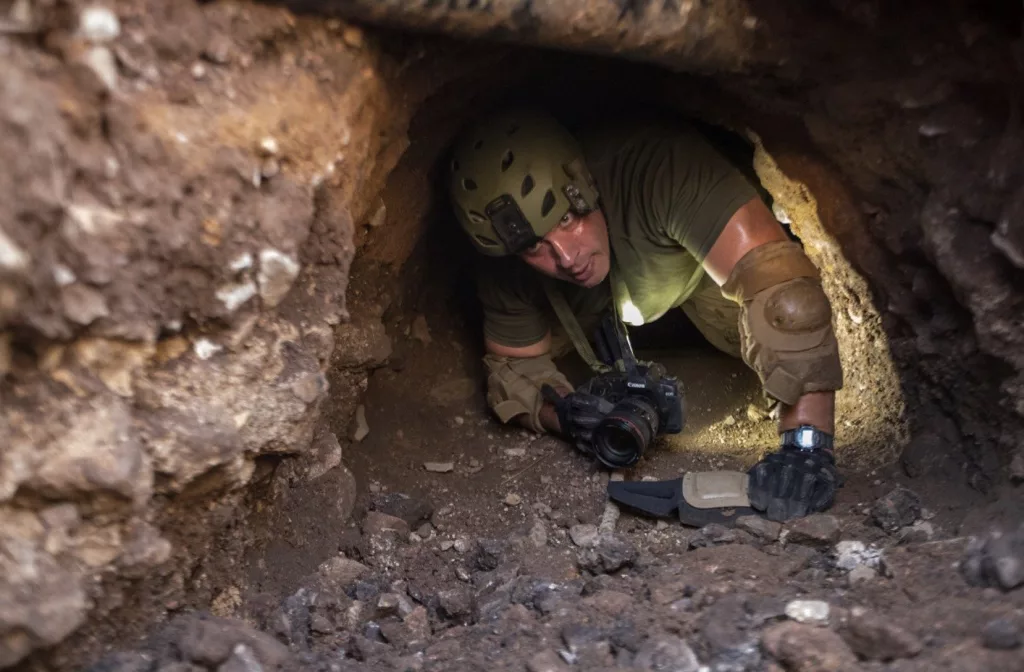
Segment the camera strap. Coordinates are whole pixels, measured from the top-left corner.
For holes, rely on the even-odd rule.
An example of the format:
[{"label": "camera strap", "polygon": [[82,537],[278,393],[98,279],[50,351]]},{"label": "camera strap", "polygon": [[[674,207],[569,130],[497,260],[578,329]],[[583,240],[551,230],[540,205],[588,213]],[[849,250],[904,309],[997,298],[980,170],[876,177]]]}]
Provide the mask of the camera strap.
[{"label": "camera strap", "polygon": [[559,321],[562,325],[579,355],[596,374],[604,373],[613,369],[599,360],[595,354],[579,323],[560,288],[556,285],[554,280],[545,277],[543,284],[546,295]]}]

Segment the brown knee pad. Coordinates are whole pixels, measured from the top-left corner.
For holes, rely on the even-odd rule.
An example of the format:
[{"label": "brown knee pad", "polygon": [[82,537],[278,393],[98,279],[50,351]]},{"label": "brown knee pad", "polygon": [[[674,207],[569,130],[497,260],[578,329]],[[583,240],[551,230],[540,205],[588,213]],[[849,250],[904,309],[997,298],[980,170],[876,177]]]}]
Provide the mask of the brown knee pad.
[{"label": "brown knee pad", "polygon": [[784,403],[792,405],[803,395],[810,392],[838,390],[842,387],[843,379],[837,343],[831,322],[832,313],[828,299],[822,288],[818,271],[797,243],[782,241],[759,246],[747,253],[736,265],[722,289],[723,293],[741,305],[739,323],[743,360],[759,375],[766,393]]}]

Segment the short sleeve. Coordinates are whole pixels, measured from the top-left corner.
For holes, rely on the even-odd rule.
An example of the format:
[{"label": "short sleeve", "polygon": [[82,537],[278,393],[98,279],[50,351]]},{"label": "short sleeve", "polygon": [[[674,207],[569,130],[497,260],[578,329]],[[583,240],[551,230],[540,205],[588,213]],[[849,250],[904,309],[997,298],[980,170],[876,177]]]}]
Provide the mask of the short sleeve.
[{"label": "short sleeve", "polygon": [[487,258],[479,262],[477,274],[478,293],[483,309],[485,337],[492,342],[511,347],[523,347],[535,344],[543,339],[550,327],[544,308],[543,290],[536,278],[531,278],[519,260],[512,258],[495,259]]},{"label": "short sleeve", "polygon": [[650,181],[647,188],[659,226],[665,235],[681,245],[700,261],[704,259],[728,222],[740,207],[759,195],[754,187],[733,165],[693,129],[667,131],[670,137],[651,136],[644,151],[649,154],[649,169],[644,171]]}]

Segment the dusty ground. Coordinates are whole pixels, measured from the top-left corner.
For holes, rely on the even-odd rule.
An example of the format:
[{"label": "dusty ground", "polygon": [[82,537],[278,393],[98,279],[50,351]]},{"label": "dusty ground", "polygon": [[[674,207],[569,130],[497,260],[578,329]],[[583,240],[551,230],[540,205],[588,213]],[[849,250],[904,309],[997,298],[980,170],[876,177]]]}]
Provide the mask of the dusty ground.
[{"label": "dusty ground", "polygon": [[[173,659],[220,670],[241,669],[251,652],[264,666],[314,670],[631,670],[697,670],[696,660],[711,670],[1015,670],[1024,665],[1024,651],[1015,647],[1024,626],[1024,593],[968,585],[960,569],[971,535],[1019,521],[1020,491],[992,498],[925,479],[910,479],[897,467],[869,473],[851,473],[830,516],[792,525],[781,543],[773,526],[700,531],[638,517],[606,506],[608,473],[555,439],[496,424],[483,405],[477,352],[463,344],[467,321],[458,315],[428,318],[426,330],[415,313],[388,321],[394,349],[391,364],[372,373],[364,403],[369,435],[346,449],[344,460],[356,481],[341,466],[283,496],[283,505],[256,524],[249,554],[210,604],[191,603],[135,653],[112,655],[94,671],[163,670]],[[671,478],[689,469],[744,468],[771,444],[772,420],[748,418],[748,407],[761,408],[757,381],[738,363],[696,344],[663,360],[680,375],[688,391],[690,415],[685,433],[657,445],[626,479]],[[923,502],[887,533],[873,520],[872,505],[899,485],[909,486]],[[826,602],[831,612],[822,624],[797,623],[785,610],[796,599]],[[868,549],[858,570],[836,557],[838,540],[863,542]],[[451,463],[451,472],[432,473],[424,462]],[[353,518],[338,503],[355,496]],[[209,612],[241,621],[198,617]]]}]

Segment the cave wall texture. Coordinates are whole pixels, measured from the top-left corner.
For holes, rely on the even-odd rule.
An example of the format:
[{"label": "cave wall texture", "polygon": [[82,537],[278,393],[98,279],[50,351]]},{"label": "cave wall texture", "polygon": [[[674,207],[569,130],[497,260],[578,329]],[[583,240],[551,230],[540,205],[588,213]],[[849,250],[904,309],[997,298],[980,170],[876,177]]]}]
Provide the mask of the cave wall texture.
[{"label": "cave wall texture", "polygon": [[[207,549],[210,503],[235,497],[257,472],[263,455],[304,455],[307,477],[339,465],[344,436],[323,435],[319,411],[329,395],[336,428],[352,414],[370,370],[389,355],[380,313],[349,315],[344,301],[348,272],[358,246],[391,264],[407,258],[429,196],[411,175],[403,207],[380,208],[385,180],[408,145],[408,124],[423,100],[463,77],[488,78],[496,69],[481,53],[445,41],[361,30],[349,21],[610,55],[666,66],[656,98],[757,139],[761,177],[790,214],[805,209],[823,228],[801,232],[831,279],[830,296],[845,295],[840,330],[877,322],[895,361],[912,438],[902,460],[910,472],[936,471],[986,487],[1020,446],[1024,404],[1024,134],[1019,116],[1024,67],[1019,3],[835,1],[800,5],[779,1],[494,0],[478,2],[292,1],[290,9],[244,2],[20,0],[0,6],[0,151],[6,162],[0,180],[0,668],[62,640],[82,625],[113,579],[138,580],[192,566]],[[437,119],[438,139],[455,127],[454,119]]]}]

